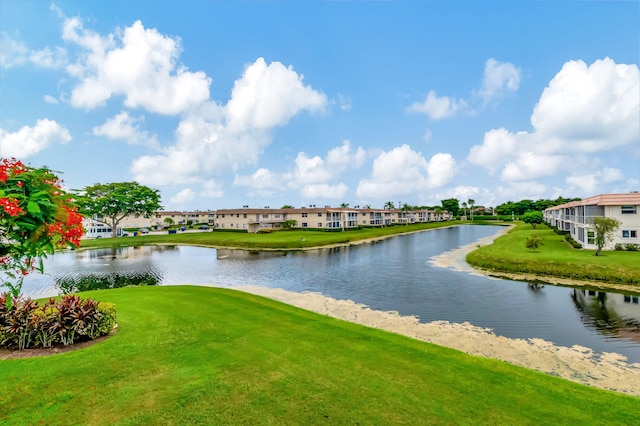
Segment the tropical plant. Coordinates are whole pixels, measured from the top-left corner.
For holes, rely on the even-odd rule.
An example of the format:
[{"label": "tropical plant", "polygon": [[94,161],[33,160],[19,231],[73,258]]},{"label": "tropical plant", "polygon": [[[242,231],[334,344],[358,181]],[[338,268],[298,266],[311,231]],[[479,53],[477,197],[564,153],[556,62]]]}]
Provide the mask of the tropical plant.
[{"label": "tropical plant", "polygon": [[467,207],[468,207],[466,202],[462,202],[462,204],[461,204],[464,214],[465,218],[467,216],[467,212],[466,211]]},{"label": "tropical plant", "polygon": [[459,204],[459,200],[455,198],[451,198],[449,199],[441,200],[442,209],[447,211],[450,212],[452,216],[457,216],[460,208]]},{"label": "tropical plant", "polygon": [[384,209],[386,209],[391,210],[395,208],[395,206],[393,202],[391,201],[387,201],[384,205]]},{"label": "tropical plant", "polygon": [[526,243],[526,248],[536,251],[542,244],[543,246],[542,238],[537,234],[532,234],[527,238]]},{"label": "tropical plant", "polygon": [[103,222],[112,228],[112,234],[115,239],[117,235],[117,226],[123,218],[130,215],[149,217],[156,212],[161,209],[159,191],[140,184],[136,182],[123,182],[119,183],[97,184],[88,186],[79,191],[75,191],[78,197],[78,202],[81,212]]},{"label": "tropical plant", "polygon": [[474,199],[468,199],[468,204],[470,211],[471,220],[473,220],[473,215],[474,211],[475,201]]},{"label": "tropical plant", "polygon": [[4,159],[0,161],[0,224],[0,270],[5,276],[0,285],[9,289],[10,297],[5,298],[9,309],[13,299],[20,295],[24,277],[34,270],[43,271],[42,259],[54,253],[57,248],[78,247],[83,233],[82,218],[68,193],[61,188],[61,183],[56,175],[46,167],[40,168],[30,167],[15,159]]},{"label": "tropical plant", "polygon": [[597,249],[595,254],[596,256],[600,255],[602,249],[612,238],[614,233],[619,227],[621,223],[618,219],[605,217],[595,217],[588,222],[593,226],[595,233],[595,242]]},{"label": "tropical plant", "polygon": [[349,203],[341,203],[340,207],[343,208],[347,208],[349,207]]}]

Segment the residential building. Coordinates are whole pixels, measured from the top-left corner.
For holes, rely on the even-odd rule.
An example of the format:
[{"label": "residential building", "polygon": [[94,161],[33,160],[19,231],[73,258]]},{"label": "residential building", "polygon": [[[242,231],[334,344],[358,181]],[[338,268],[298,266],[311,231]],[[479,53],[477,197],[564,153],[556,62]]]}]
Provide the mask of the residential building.
[{"label": "residential building", "polygon": [[315,229],[338,230],[353,229],[362,226],[387,226],[396,224],[426,222],[448,220],[449,216],[447,211],[437,213],[431,210],[411,211],[403,211],[394,209],[348,208],[333,208],[328,205],[323,208],[311,207],[279,209],[260,208],[223,209],[215,211],[215,228],[222,230],[243,230],[252,233],[264,228],[282,229],[286,226],[301,229]]},{"label": "residential building", "polygon": [[605,245],[604,250],[612,250],[616,244],[640,244],[640,192],[622,194],[602,194],[552,207],[545,210],[544,215],[546,223],[556,227],[560,230],[569,232],[574,240],[578,242],[586,249],[596,249],[595,239],[596,235],[595,230],[592,224],[594,218],[599,217],[615,218],[620,221],[621,225],[615,233],[612,240]]}]

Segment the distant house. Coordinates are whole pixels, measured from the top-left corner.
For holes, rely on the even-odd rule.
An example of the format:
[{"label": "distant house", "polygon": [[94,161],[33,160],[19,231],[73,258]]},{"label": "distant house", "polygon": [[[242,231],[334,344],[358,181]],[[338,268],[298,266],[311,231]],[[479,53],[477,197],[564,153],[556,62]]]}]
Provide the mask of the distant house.
[{"label": "distant house", "polygon": [[635,192],[622,194],[602,194],[552,207],[545,210],[544,215],[546,223],[559,229],[570,233],[573,239],[579,242],[585,249],[596,249],[595,240],[595,231],[591,223],[595,217],[606,217],[618,219],[622,224],[616,232],[612,241],[603,248],[610,251],[617,244],[640,244],[640,193]]}]

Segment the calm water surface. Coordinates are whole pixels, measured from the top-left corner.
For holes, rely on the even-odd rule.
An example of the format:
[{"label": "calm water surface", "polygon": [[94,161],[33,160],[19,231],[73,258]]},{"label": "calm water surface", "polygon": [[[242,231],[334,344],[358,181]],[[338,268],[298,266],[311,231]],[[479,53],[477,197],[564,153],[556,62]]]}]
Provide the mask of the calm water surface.
[{"label": "calm water surface", "polygon": [[79,275],[146,271],[158,278],[160,285],[184,284],[232,286],[250,284],[301,292],[307,291],[318,292],[337,299],[350,299],[379,310],[392,310],[404,315],[417,315],[423,323],[438,320],[466,322],[493,329],[496,334],[514,338],[541,338],[565,346],[579,345],[591,348],[598,352],[617,352],[625,355],[633,362],[640,362],[640,306],[637,295],[599,292],[555,286],[536,286],[521,282],[495,279],[432,266],[429,259],[442,253],[495,234],[501,228],[493,226],[458,226],[390,238],[379,243],[304,252],[276,253],[224,250],[183,246],[106,249],[56,254],[44,264],[48,275],[28,277],[23,291],[32,298],[59,294],[54,280]]}]

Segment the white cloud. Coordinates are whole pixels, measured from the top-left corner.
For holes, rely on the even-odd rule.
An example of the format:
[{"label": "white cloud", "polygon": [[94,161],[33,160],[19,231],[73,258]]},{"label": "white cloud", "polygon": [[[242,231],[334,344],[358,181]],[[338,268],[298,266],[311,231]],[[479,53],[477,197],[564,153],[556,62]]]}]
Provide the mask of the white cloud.
[{"label": "white cloud", "polygon": [[128,112],[124,111],[109,119],[102,125],[93,128],[93,134],[99,136],[104,136],[116,140],[121,140],[129,144],[136,144],[145,145],[152,148],[158,148],[159,146],[155,136],[150,136],[147,131],[141,131],[138,124],[144,122],[144,117],[137,118],[129,116]]},{"label": "white cloud", "polygon": [[483,110],[487,105],[498,100],[507,94],[518,90],[521,77],[521,70],[511,63],[498,61],[491,58],[486,61],[485,66],[482,85],[480,89],[472,91],[468,99],[438,96],[434,90],[429,91],[424,101],[411,104],[407,109],[407,112],[424,113],[432,120],[439,120],[455,116],[460,113],[471,114],[476,114]]},{"label": "white cloud", "polygon": [[[483,144],[472,147],[467,158],[469,162],[486,168],[492,173],[501,170],[501,178],[507,182],[518,181],[527,182],[542,177],[552,175],[563,169],[572,174],[578,163],[587,164],[597,161],[584,156],[640,142],[640,74],[636,65],[615,64],[609,57],[587,66],[583,61],[568,61],[544,90],[531,116],[532,132],[511,132],[505,129],[490,130],[485,135]],[[589,179],[580,180],[571,178],[567,181],[576,188],[594,188]],[[622,176],[620,171],[608,170],[606,179],[618,179]]]},{"label": "white cloud", "polygon": [[[265,148],[271,143],[271,131],[274,127],[286,124],[293,116],[305,110],[316,111],[324,108],[326,97],[310,87],[302,85],[302,77],[277,61],[268,65],[260,57],[255,63],[249,66],[242,77],[236,81],[229,102],[223,106],[210,102],[204,103],[184,116],[179,124],[174,145],[164,149],[160,155],[141,157],[135,160],[132,169],[136,179],[147,184],[165,184],[172,179],[157,172],[158,168],[174,172],[173,179],[180,182],[189,181],[199,175],[219,174],[226,170],[236,170],[246,165],[255,164]],[[181,163],[176,167],[176,161]]]},{"label": "white cloud", "polygon": [[334,185],[326,184],[314,184],[306,185],[302,188],[301,193],[302,196],[308,199],[340,199],[344,198],[348,190],[348,186],[343,183],[339,183]]},{"label": "white cloud", "polygon": [[38,50],[31,49],[22,41],[13,39],[9,34],[2,32],[0,35],[0,67],[7,69],[20,66],[33,66],[50,69],[61,68],[68,62],[66,51],[60,47],[56,47],[52,49],[48,47]]},{"label": "white cloud", "polygon": [[607,184],[622,181],[623,177],[621,171],[618,169],[605,167],[601,170],[597,170],[592,173],[584,173],[571,175],[566,178],[566,182],[569,186],[570,190],[578,191],[582,194],[592,194],[600,192],[600,188],[603,188]]},{"label": "white cloud", "polygon": [[54,105],[59,104],[59,103],[58,99],[50,95],[44,95],[44,97],[43,98],[46,103]]},{"label": "white cloud", "polygon": [[423,190],[438,188],[447,184],[455,175],[457,166],[453,157],[447,153],[437,153],[430,160],[426,160],[421,153],[412,150],[409,146],[405,144],[388,152],[382,152],[374,161],[370,179],[361,180],[356,191],[357,197],[368,198],[377,198],[409,194]]},{"label": "white cloud", "polygon": [[559,152],[597,152],[632,143],[637,143],[640,132],[640,74],[637,65],[617,64],[608,57],[589,66],[582,61],[568,61],[544,90],[531,116],[531,121],[540,142],[546,150]]},{"label": "white cloud", "polygon": [[339,106],[342,111],[350,111],[352,108],[352,101],[351,97],[340,94],[338,94],[338,102]]},{"label": "white cloud", "polygon": [[507,93],[514,92],[518,90],[520,84],[521,74],[521,70],[513,64],[506,62],[501,62],[491,58],[486,61],[485,65],[483,83],[481,88],[476,94],[483,99],[483,103],[486,104],[502,97]]},{"label": "white cloud", "polygon": [[71,136],[68,130],[55,121],[47,119],[39,119],[34,127],[25,126],[15,132],[10,133],[0,128],[0,156],[7,157],[26,158],[36,154],[51,145],[57,143],[66,144],[71,140]]},{"label": "white cloud", "polygon": [[202,183],[202,191],[198,194],[202,197],[211,198],[221,198],[224,194],[224,192],[219,184],[215,180],[211,179]]},{"label": "white cloud", "polygon": [[125,105],[129,108],[142,108],[155,113],[173,115],[181,113],[209,99],[210,79],[202,72],[191,72],[183,65],[178,62],[181,51],[180,40],[162,35],[155,29],[145,29],[141,21],[137,21],[122,31],[103,37],[92,31],[84,29],[81,21],[77,18],[67,18],[63,27],[63,39],[84,49],[77,62],[67,67],[68,72],[79,80],[77,86],[73,88],[71,95],[71,103],[74,107],[91,109],[102,105],[113,96],[120,95],[125,97]]},{"label": "white cloud", "polygon": [[244,176],[236,175],[233,184],[237,186],[247,186],[256,189],[282,189],[282,183],[280,177],[269,170],[265,168],[261,168],[249,176]]},{"label": "white cloud", "polygon": [[247,67],[241,79],[237,80],[232,91],[231,98],[225,109],[226,117],[229,129],[233,132],[243,132],[249,129],[254,130],[269,129],[273,127],[285,125],[291,118],[303,110],[316,111],[322,111],[328,102],[326,96],[303,84],[303,76],[296,73],[291,66],[285,67],[281,62],[273,62],[267,65],[263,58],[258,58],[254,63]]},{"label": "white cloud", "polygon": [[434,90],[430,90],[424,102],[417,102],[410,105],[407,109],[408,112],[425,113],[431,120],[438,120],[450,117],[462,110],[467,109],[467,104],[465,100],[452,98],[446,96],[438,97]]},{"label": "white cloud", "polygon": [[189,203],[194,200],[195,196],[195,192],[189,188],[185,188],[180,191],[174,196],[169,200],[173,204],[179,204],[177,205]]}]

